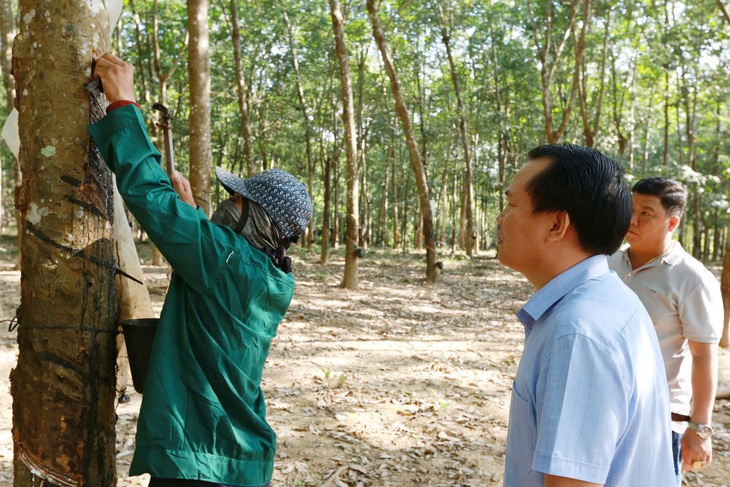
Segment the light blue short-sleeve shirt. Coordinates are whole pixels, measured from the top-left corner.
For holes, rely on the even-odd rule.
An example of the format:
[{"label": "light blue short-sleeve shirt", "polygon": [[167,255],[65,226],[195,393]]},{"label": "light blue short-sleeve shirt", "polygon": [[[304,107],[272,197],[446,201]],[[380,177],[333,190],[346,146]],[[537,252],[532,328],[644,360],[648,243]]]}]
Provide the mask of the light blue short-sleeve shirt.
[{"label": "light blue short-sleeve shirt", "polygon": [[513,386],[506,457],[505,487],[543,487],[545,473],[615,487],[667,487],[675,482],[671,448],[669,396],[660,349],[650,318],[638,299],[607,266],[606,256],[600,255],[589,258],[556,277],[536,293],[517,314],[526,331],[525,347]]}]

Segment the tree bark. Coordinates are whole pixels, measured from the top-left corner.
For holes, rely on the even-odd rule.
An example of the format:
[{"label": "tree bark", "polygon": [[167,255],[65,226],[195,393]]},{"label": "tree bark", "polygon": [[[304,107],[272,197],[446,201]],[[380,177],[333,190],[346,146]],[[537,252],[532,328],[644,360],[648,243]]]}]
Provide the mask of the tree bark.
[{"label": "tree bark", "polygon": [[355,120],[357,131],[357,160],[359,165],[360,181],[360,188],[359,192],[360,202],[359,208],[362,216],[360,222],[360,227],[358,231],[359,246],[366,251],[372,235],[372,216],[368,185],[369,185],[367,157],[367,143],[369,128],[369,123],[366,127],[363,120],[363,104],[365,69],[365,64],[367,60],[367,48],[361,48],[358,54],[357,104],[357,110]]},{"label": "tree bark", "polygon": [[396,104],[396,111],[402,125],[405,134],[407,146],[419,193],[420,208],[423,216],[423,231],[426,243],[426,281],[431,282],[436,282],[439,276],[439,271],[436,265],[436,252],[433,228],[433,216],[431,211],[428,181],[420,155],[411,124],[407,107],[400,91],[400,84],[392,60],[388,51],[387,44],[380,23],[375,0],[367,0],[367,8],[372,24],[374,37],[382,56],[383,62],[390,81],[392,93]]},{"label": "tree bark", "polygon": [[457,227],[457,218],[456,214],[457,200],[458,172],[454,167],[453,177],[450,197],[451,195],[452,221],[451,244],[451,251],[452,255],[456,250],[457,246],[457,235],[456,231]]},{"label": "tree bark", "polygon": [[[166,106],[167,85],[168,81],[175,71],[187,47],[189,39],[189,32],[186,28],[184,39],[176,56],[171,63],[168,71],[164,72],[162,68],[162,60],[159,41],[158,16],[158,0],[154,0],[153,5],[153,17],[152,21],[153,25],[154,63],[155,70],[159,81],[159,96],[157,101]],[[160,266],[163,265],[163,257],[157,248],[153,244],[152,259],[152,265]],[[165,153],[164,144],[159,144],[158,150],[162,155],[164,161]],[[159,130],[155,126],[153,133],[158,134]]]},{"label": "tree bark", "polygon": [[24,176],[16,201],[22,215],[23,251],[18,337],[19,350],[18,363],[11,375],[15,480],[16,487],[44,484],[71,486],[115,487],[115,342],[116,328],[115,263],[112,233],[113,191],[111,174],[94,149],[86,129],[88,122],[102,116],[104,107],[97,98],[91,102],[82,87],[87,81],[92,60],[109,50],[109,19],[105,8],[85,2],[54,2],[46,0],[21,0],[19,16],[25,20],[14,46],[13,71],[16,82],[21,147],[19,157]]},{"label": "tree bark", "polygon": [[268,112],[269,96],[267,91],[262,96],[261,102],[258,105],[259,136],[257,138],[262,167],[266,170],[270,169],[270,163],[268,153],[269,123],[268,118]]},{"label": "tree bark", "polygon": [[[579,83],[579,65],[577,61],[574,71],[573,80],[570,97],[562,111],[562,119],[560,124],[556,129],[553,117],[554,105],[552,99],[551,91],[552,81],[555,69],[561,62],[561,57],[574,26],[577,15],[577,11],[581,0],[571,0],[571,16],[568,24],[562,36],[562,40],[557,46],[553,46],[553,30],[551,6],[552,0],[546,0],[546,20],[544,40],[541,44],[537,23],[529,0],[527,2],[528,11],[533,30],[533,36],[537,51],[540,65],[543,110],[546,135],[549,144],[555,144],[562,138],[567,129]],[[581,58],[582,52],[576,49],[576,60]],[[587,28],[588,19],[584,19],[584,24]]]},{"label": "tree bark", "polygon": [[391,180],[392,184],[393,210],[393,242],[392,249],[397,249],[400,243],[399,235],[398,231],[399,227],[398,189],[397,180],[397,165],[396,160],[395,137],[392,129],[391,131],[391,143],[388,152],[391,160],[392,170],[392,175]]},{"label": "tree bark", "polygon": [[[670,92],[669,64],[663,65],[665,83],[664,90],[664,135],[663,158],[663,164],[665,168],[668,168],[669,162],[669,131],[670,127],[669,114]],[[669,5],[667,0],[664,1],[664,33],[667,37],[670,31],[669,22]]]},{"label": "tree bark", "polygon": [[381,217],[380,228],[378,235],[378,241],[381,247],[386,248],[388,245],[388,215],[389,207],[388,203],[389,195],[389,166],[387,163],[384,168],[384,176],[382,188],[382,195],[380,217]]},{"label": "tree bark", "polygon": [[604,37],[601,61],[600,79],[597,97],[594,110],[592,125],[591,124],[588,105],[588,89],[587,76],[585,68],[585,39],[589,23],[591,12],[591,5],[590,0],[585,0],[584,13],[584,21],[579,42],[579,50],[582,58],[578,59],[580,72],[579,92],[578,96],[585,143],[586,147],[594,147],[596,138],[600,129],[600,119],[602,111],[602,106],[605,89],[605,74],[607,59],[610,22],[611,18],[611,8],[607,11],[604,29]]},{"label": "tree bark", "polygon": [[477,249],[475,248],[476,234],[476,227],[474,221],[473,209],[474,205],[473,200],[473,193],[471,152],[469,145],[469,138],[466,123],[466,113],[462,99],[457,72],[451,49],[451,32],[447,26],[441,6],[439,6],[440,19],[441,25],[441,38],[446,50],[447,58],[449,63],[451,76],[457,101],[457,105],[459,114],[459,125],[460,129],[465,162],[465,171],[462,192],[462,198],[464,210],[465,224],[463,225],[464,231],[464,244],[468,257],[476,254]]},{"label": "tree bark", "polygon": [[[140,68],[135,73],[135,81],[137,88],[138,95],[141,94],[141,99],[142,103],[147,103],[150,95],[149,89],[149,85],[147,81],[147,70],[151,70],[149,66],[149,57],[145,55],[144,48],[146,42],[143,36],[143,28],[140,17],[136,8],[135,0],[129,0],[129,5],[135,24],[135,35],[137,46],[137,53],[139,58]],[[148,57],[148,62],[145,64],[142,60]],[[149,40],[149,34],[147,34],[147,40]]]},{"label": "tree bark", "polygon": [[323,196],[324,202],[322,228],[322,236],[320,262],[323,264],[327,263],[332,233],[330,229],[333,220],[331,216],[332,210],[332,168],[340,156],[341,148],[341,144],[335,140],[331,155],[324,160],[324,194]]},{"label": "tree bark", "polygon": [[447,209],[448,207],[448,168],[444,168],[442,172],[440,199],[440,230],[438,233],[437,240],[443,249],[446,245],[446,225],[448,217]]},{"label": "tree bark", "polygon": [[721,0],[716,0],[716,2],[721,11],[722,14],[727,23],[730,24],[730,14],[727,9],[723,1]]},{"label": "tree bark", "polygon": [[331,191],[331,168],[332,164],[330,158],[326,158],[324,162],[324,186],[323,195],[324,203],[322,221],[322,231],[321,242],[320,263],[326,264],[328,260],[330,241],[330,235]]},{"label": "tree bark", "polygon": [[420,38],[413,56],[414,68],[414,80],[416,84],[417,100],[417,108],[419,116],[420,148],[420,154],[424,168],[427,170],[429,161],[429,157],[428,144],[429,140],[428,133],[428,120],[429,114],[426,108],[428,94],[426,93],[427,77],[425,66],[425,56],[422,50]]},{"label": "tree bark", "polygon": [[341,95],[343,103],[343,115],[344,141],[347,166],[346,225],[345,265],[342,286],[347,289],[358,289],[358,258],[357,253],[359,230],[358,184],[359,184],[353,94],[349,68],[348,54],[346,45],[343,18],[338,0],[329,0],[335,40],[335,49],[339,64],[341,88]]},{"label": "tree bark", "polygon": [[339,249],[340,241],[340,216],[339,212],[340,202],[340,186],[339,182],[341,169],[340,166],[339,151],[338,153],[338,157],[331,160],[333,174],[333,192],[332,209],[333,207],[332,216],[332,248]]},{"label": "tree bark", "polygon": [[[628,80],[624,82],[618,79],[619,74],[617,73],[616,64],[617,57],[611,52],[611,106],[612,120],[615,130],[618,146],[619,155],[625,155],[627,148],[630,149],[629,158],[629,172],[633,172],[633,166],[634,158],[633,147],[629,147],[629,143],[633,141],[633,134],[634,130],[633,125],[629,130],[629,137],[627,138],[623,131],[623,118],[624,102],[626,97],[624,87]],[[631,77],[630,86],[628,90],[630,95],[632,95],[636,84],[636,79],[635,72],[636,66],[634,57],[632,58],[631,65],[634,72]],[[632,96],[630,113],[633,111],[634,101]]]},{"label": "tree bark", "polygon": [[[307,159],[307,172],[308,176],[307,183],[309,194],[314,194],[314,181],[315,165],[312,150],[312,125],[309,118],[309,111],[304,92],[298,57],[294,42],[292,30],[287,14],[284,12],[284,18],[287,28],[293,66],[295,71],[297,83],[297,93],[303,118],[303,122],[305,129],[305,143]],[[315,222],[313,217],[309,224],[305,242],[306,247],[311,248],[313,241],[313,235]]]},{"label": "tree bark", "polygon": [[190,43],[188,51],[188,62],[190,109],[189,120],[190,138],[189,142],[190,160],[190,168],[189,179],[192,193],[196,203],[207,215],[211,215],[210,188],[211,162],[210,70],[208,14],[208,0],[187,0],[188,20],[188,31],[190,35]]},{"label": "tree bark", "polygon": [[[687,148],[688,164],[693,171],[697,171],[695,127],[696,123],[697,95],[697,89],[689,85],[683,72],[681,94],[685,108],[685,129],[687,137]],[[705,226],[701,216],[700,199],[700,193],[701,189],[698,184],[693,184],[694,188],[692,202],[693,228],[692,252],[694,257],[701,260],[702,230]]]},{"label": "tree bark", "polygon": [[725,248],[721,278],[721,287],[724,309],[724,318],[723,331],[719,345],[726,349],[730,346],[730,269],[730,221],[729,219],[726,235]]},{"label": "tree bark", "polygon": [[[236,77],[236,85],[238,106],[241,119],[241,134],[243,138],[244,158],[247,176],[252,177],[255,172],[252,136],[250,128],[250,119],[248,103],[248,89],[242,66],[240,30],[237,4],[239,0],[231,0],[230,4],[231,8],[231,21],[233,49]],[[310,194],[312,194],[312,188],[309,188]]]},{"label": "tree bark", "polygon": [[[502,90],[499,73],[499,59],[497,51],[497,40],[494,31],[493,21],[490,17],[490,31],[491,43],[492,65],[492,72],[494,83],[496,110],[499,115],[499,127],[497,148],[498,154],[499,207],[499,212],[504,206],[505,169],[508,150],[507,139],[507,132],[504,121],[508,115],[506,106],[503,108],[502,97]],[[485,65],[487,64],[486,55],[485,56]]]}]

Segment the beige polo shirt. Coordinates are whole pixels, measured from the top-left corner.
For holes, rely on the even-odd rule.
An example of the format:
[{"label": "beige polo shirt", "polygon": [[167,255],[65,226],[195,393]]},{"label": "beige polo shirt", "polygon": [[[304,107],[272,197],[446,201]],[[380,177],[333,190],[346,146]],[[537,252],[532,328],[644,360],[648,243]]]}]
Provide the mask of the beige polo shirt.
[{"label": "beige polo shirt", "polygon": [[[721,336],[723,320],[723,307],[720,286],[714,275],[705,268],[703,264],[687,253],[678,242],[674,242],[672,248],[660,257],[637,269],[632,269],[628,254],[628,245],[609,257],[609,265],[638,296],[646,308],[652,320],[658,336],[667,374],[672,412],[689,415],[691,411],[692,386],[691,381],[692,359],[687,340],[705,343],[718,343]],[[680,433],[685,432],[682,426],[675,423],[674,430]]]}]

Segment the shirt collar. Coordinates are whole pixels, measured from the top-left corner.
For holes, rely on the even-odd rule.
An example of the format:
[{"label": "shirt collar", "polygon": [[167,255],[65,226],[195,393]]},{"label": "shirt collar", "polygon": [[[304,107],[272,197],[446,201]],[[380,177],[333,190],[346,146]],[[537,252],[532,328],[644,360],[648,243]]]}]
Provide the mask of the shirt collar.
[{"label": "shirt collar", "polygon": [[532,296],[518,312],[517,317],[529,332],[536,321],[540,319],[545,312],[572,290],[584,283],[609,271],[606,255],[598,254],[584,260],[565,271],[554,278]]},{"label": "shirt collar", "polygon": [[[666,264],[672,266],[681,262],[683,249],[679,241],[673,241],[672,246],[669,251],[664,254],[659,258],[644,265],[638,268],[639,269],[652,267],[661,264]],[[628,252],[630,248],[630,245],[625,245],[620,251],[624,262],[628,267],[629,270],[633,270]]]}]

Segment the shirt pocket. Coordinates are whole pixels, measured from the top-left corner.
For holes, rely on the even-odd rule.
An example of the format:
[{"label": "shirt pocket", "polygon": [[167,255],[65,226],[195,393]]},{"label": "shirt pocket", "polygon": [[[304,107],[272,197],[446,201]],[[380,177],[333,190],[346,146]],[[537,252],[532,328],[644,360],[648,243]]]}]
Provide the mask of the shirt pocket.
[{"label": "shirt pocket", "polygon": [[515,472],[523,474],[531,472],[537,436],[535,411],[532,403],[522,397],[517,390],[513,381],[511,398],[509,424],[506,455],[508,464],[515,468]]}]

